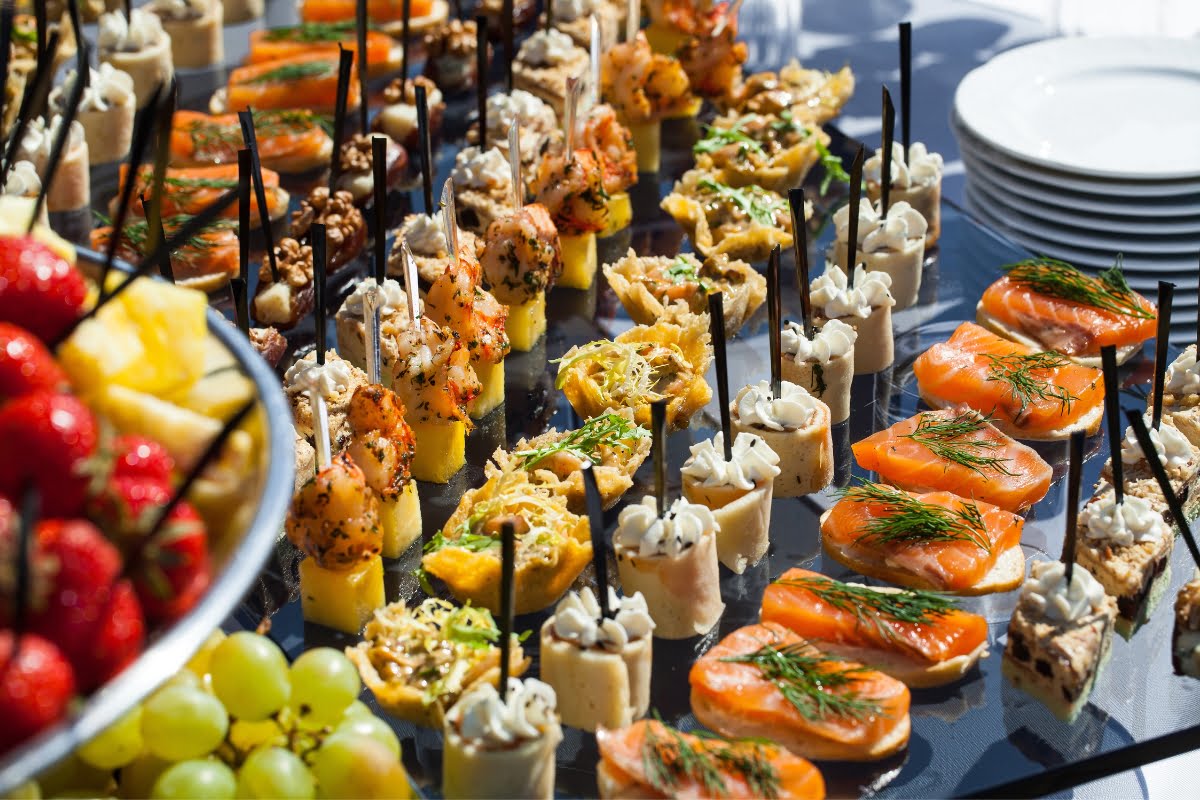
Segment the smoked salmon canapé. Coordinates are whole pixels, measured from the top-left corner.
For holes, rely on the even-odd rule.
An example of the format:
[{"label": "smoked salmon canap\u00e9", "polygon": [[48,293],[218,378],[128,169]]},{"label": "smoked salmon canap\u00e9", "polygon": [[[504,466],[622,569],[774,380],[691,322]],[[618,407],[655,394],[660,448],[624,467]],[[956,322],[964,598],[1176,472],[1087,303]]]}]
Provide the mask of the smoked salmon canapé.
[{"label": "smoked salmon canap\u00e9", "polygon": [[[238,275],[240,267],[240,251],[236,222],[226,219],[219,219],[170,253],[170,265],[175,284],[210,292],[226,286],[230,278]],[[117,255],[135,266],[147,256],[148,223],[145,219],[128,220],[122,230]],[[99,252],[107,252],[112,234],[111,223],[90,231],[90,245]],[[180,214],[163,220],[164,232],[169,239],[191,218]]]},{"label": "smoked salmon canap\u00e9", "polygon": [[925,591],[870,587],[855,583],[846,583],[803,569],[793,567],[766,588],[762,604],[762,621],[779,623],[804,638],[819,642],[823,650],[873,667],[915,688],[939,686],[961,678],[987,655],[988,627],[985,618],[959,609],[956,601],[943,595]]},{"label": "smoked salmon canap\u00e9", "polygon": [[987,417],[966,406],[958,408],[921,412],[851,445],[855,459],[862,468],[877,473],[882,481],[909,491],[922,492],[941,490],[993,504],[1015,513],[1021,513],[1044,497],[1051,485],[1052,469],[1033,449],[1016,441],[993,426]]},{"label": "smoked salmon canap\u00e9", "polygon": [[[249,34],[250,49],[245,64],[257,64],[309,54],[324,54],[337,59],[340,48],[357,52],[356,24],[352,19],[336,22],[307,22],[296,25],[255,30]],[[389,35],[375,30],[366,30],[367,73],[372,79],[400,69],[403,56],[403,46]]]},{"label": "smoked salmon canap\u00e9", "polygon": [[771,621],[736,629],[695,662],[689,674],[692,712],[703,725],[727,737],[762,738],[779,744],[796,755],[814,760],[875,761],[892,755],[906,748],[911,730],[909,689],[901,682],[885,674],[825,652],[816,644]]},{"label": "smoked salmon canap\u00e9", "polygon": [[[164,219],[176,216],[192,216],[198,214],[230,191],[238,188],[238,166],[234,164],[186,168],[167,168],[164,180],[162,212]],[[279,186],[279,174],[264,167],[262,176],[267,206],[267,220],[271,221],[281,218],[288,210],[289,194]],[[137,216],[146,217],[140,198],[144,194],[149,200],[153,176],[153,164],[140,165],[136,173],[136,183],[133,189],[131,211]],[[261,225],[256,192],[251,192],[250,207],[251,223],[256,227]],[[232,203],[222,214],[222,218],[238,220],[238,203]],[[127,164],[121,166],[120,176],[121,186],[128,179],[129,169]],[[113,199],[114,213],[117,198]]]},{"label": "smoked salmon canap\u00e9", "polygon": [[1077,430],[1096,433],[1103,415],[1103,376],[1101,370],[1074,364],[1061,354],[1039,351],[1003,338],[972,322],[963,322],[947,342],[935,344],[915,359],[913,367],[921,400],[936,409],[966,405],[987,416],[996,428],[1014,438],[1029,440],[1064,440]]},{"label": "smoked salmon canap\u00e9", "polygon": [[[299,0],[301,18],[305,23],[354,21],[357,11],[357,0]],[[447,20],[449,13],[448,0],[411,0],[410,15],[410,28],[413,33],[423,32]],[[372,23],[391,35],[401,35],[404,0],[367,0],[367,15]]]},{"label": "smoked salmon canap\u00e9", "polygon": [[[339,64],[338,56],[318,52],[235,68],[230,72],[227,86],[217,91],[210,102],[210,111],[215,114],[240,111],[249,108],[256,110],[307,109],[320,113],[333,113],[336,105]],[[347,109],[358,108],[360,100],[357,66],[353,66],[347,96]]]},{"label": "smoked salmon canap\u00e9", "polygon": [[726,740],[710,736],[703,737],[679,731],[656,720],[641,720],[620,729],[599,729],[596,734],[600,755],[597,773],[599,796],[605,800],[636,797],[675,798],[770,798],[804,800],[822,800],[825,796],[824,780],[818,769],[809,762],[774,744],[758,740]]},{"label": "smoked salmon canap\u00e9", "polygon": [[[262,166],[276,172],[294,174],[328,166],[334,144],[322,118],[310,110],[253,111],[256,140]],[[212,115],[194,111],[180,110],[174,114],[170,144],[170,161],[173,166],[183,167],[237,164],[238,151],[246,146],[237,114]]]},{"label": "smoked salmon canap\u00e9", "polygon": [[1025,558],[1020,546],[1023,518],[983,501],[967,500],[945,491],[915,494],[882,484],[863,483],[846,488],[838,502],[821,516],[821,531],[824,550],[831,558],[861,574],[910,588],[976,596],[1013,589],[1023,583]]},{"label": "smoked salmon canap\u00e9", "polygon": [[1157,312],[1155,306],[1128,286],[1119,263],[1093,277],[1062,261],[1043,258],[1016,263],[1005,267],[1006,275],[986,289],[977,307],[977,322],[1001,335],[1034,349],[1057,352],[1080,364],[1097,367],[1101,365],[1100,349],[1108,345],[1115,346],[1120,364],[1142,349],[1144,343],[1155,335]]}]

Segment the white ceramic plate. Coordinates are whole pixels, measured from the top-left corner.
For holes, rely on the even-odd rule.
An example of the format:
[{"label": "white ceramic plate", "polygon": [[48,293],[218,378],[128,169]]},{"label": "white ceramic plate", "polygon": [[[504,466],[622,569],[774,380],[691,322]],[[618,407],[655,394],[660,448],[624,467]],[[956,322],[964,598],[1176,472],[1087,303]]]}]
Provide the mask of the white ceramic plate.
[{"label": "white ceramic plate", "polygon": [[965,76],[956,91],[955,106],[967,127],[979,137],[1014,156],[1041,165],[1098,177],[1149,180],[1200,177],[1200,49],[1194,40],[1157,37],[1079,37],[1038,42],[1003,53]]}]

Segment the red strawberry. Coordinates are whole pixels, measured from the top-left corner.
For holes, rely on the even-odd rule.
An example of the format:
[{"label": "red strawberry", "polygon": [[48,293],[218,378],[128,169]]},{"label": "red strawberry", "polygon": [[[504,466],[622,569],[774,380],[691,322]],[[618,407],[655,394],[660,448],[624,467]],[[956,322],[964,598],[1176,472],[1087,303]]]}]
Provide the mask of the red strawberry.
[{"label": "red strawberry", "polygon": [[110,480],[99,493],[92,497],[88,504],[88,517],[103,530],[126,551],[136,550],[142,538],[154,523],[162,507],[168,502],[172,495],[170,487],[164,483],[132,477],[117,477]]},{"label": "red strawberry", "polygon": [[113,441],[111,447],[113,461],[111,474],[113,478],[131,478],[170,485],[174,462],[168,452],[157,442],[146,437],[134,434],[117,435]]},{"label": "red strawberry", "polygon": [[71,264],[46,245],[30,237],[0,237],[0,320],[14,323],[25,328],[45,342],[54,341],[81,314],[87,291],[83,279]]},{"label": "red strawberry", "polygon": [[0,401],[21,396],[40,389],[55,390],[63,388],[67,383],[67,377],[43,343],[29,332],[13,324],[0,322]]},{"label": "red strawberry", "polygon": [[83,462],[94,453],[97,443],[96,420],[88,407],[75,396],[39,391],[11,401],[0,410],[0,493],[12,500],[18,498],[30,482],[39,490],[41,505],[40,517],[68,518],[79,516],[84,509],[88,479]]},{"label": "red strawberry", "polygon": [[142,649],[145,633],[145,623],[141,607],[133,587],[129,580],[123,579],[113,585],[109,601],[102,613],[100,623],[89,645],[86,660],[87,667],[79,672],[81,687],[85,691],[99,686],[119,673],[138,656]]},{"label": "red strawberry", "polygon": [[143,543],[135,563],[134,584],[146,615],[150,620],[170,622],[179,619],[193,607],[211,582],[211,570],[205,525],[192,506],[185,501],[180,501],[157,532]]},{"label": "red strawberry", "polygon": [[34,634],[23,634],[17,644],[17,658],[13,659],[14,639],[12,631],[0,631],[0,719],[4,720],[0,728],[0,754],[25,741],[63,717],[75,692],[75,680],[72,668],[54,644]]}]

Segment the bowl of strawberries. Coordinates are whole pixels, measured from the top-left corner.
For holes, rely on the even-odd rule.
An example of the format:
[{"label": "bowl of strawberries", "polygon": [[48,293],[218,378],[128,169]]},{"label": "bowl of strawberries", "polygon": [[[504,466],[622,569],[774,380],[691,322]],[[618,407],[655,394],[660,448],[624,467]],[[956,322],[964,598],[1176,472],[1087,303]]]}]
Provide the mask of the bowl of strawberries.
[{"label": "bowl of strawberries", "polygon": [[44,228],[10,233],[0,212],[0,720],[0,796],[64,757],[115,721],[182,666],[251,589],[279,536],[293,486],[290,412],[276,375],[243,334],[208,306],[205,294],[133,273],[125,264],[105,272],[102,255],[76,249]]}]

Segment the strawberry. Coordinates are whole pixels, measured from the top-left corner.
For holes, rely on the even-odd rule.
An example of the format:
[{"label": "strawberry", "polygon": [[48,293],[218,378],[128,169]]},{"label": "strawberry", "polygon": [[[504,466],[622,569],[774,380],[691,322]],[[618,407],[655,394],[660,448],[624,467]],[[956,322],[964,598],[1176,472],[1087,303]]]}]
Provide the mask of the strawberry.
[{"label": "strawberry", "polygon": [[16,657],[14,658],[14,637],[11,631],[0,631],[0,718],[4,721],[0,728],[0,754],[13,748],[59,720],[65,715],[76,688],[74,673],[71,666],[54,644],[35,634],[25,634],[16,642]]},{"label": "strawberry", "polygon": [[133,571],[134,584],[146,615],[150,620],[171,622],[180,618],[194,606],[211,581],[211,569],[204,523],[192,506],[185,501],[180,501],[174,508],[159,530],[142,543]]},{"label": "strawberry", "polygon": [[139,435],[123,434],[101,444],[95,456],[83,466],[90,482],[87,516],[116,540],[130,540],[154,522],[152,512],[166,503],[171,497],[171,475],[174,465],[173,459],[158,442]]},{"label": "strawberry", "polygon": [[112,463],[111,477],[116,478],[131,478],[153,482],[169,486],[175,462],[165,449],[157,442],[144,436],[133,434],[123,434],[115,437],[111,445]]},{"label": "strawberry", "polygon": [[78,516],[84,509],[88,479],[83,464],[95,451],[98,437],[95,417],[85,404],[73,396],[44,391],[38,391],[8,402],[0,411],[0,493],[14,502],[31,482],[39,491],[42,517],[68,518]]},{"label": "strawberry", "polygon": [[86,662],[88,667],[78,672],[82,684],[81,689],[86,691],[101,685],[119,673],[138,656],[142,649],[145,635],[145,623],[142,610],[133,586],[128,579],[121,579],[113,585],[108,602],[101,615],[101,621],[87,649]]},{"label": "strawberry", "polygon": [[57,390],[67,385],[67,377],[43,343],[29,332],[13,324],[0,322],[0,401],[21,396],[40,389]]},{"label": "strawberry", "polygon": [[87,291],[83,278],[69,262],[46,245],[28,236],[15,237],[0,237],[0,320],[16,323],[28,330],[45,342],[54,342],[81,314]]},{"label": "strawberry", "polygon": [[123,550],[136,549],[141,539],[154,523],[160,510],[173,496],[170,487],[165,483],[133,477],[114,477],[108,481],[101,491],[93,496],[88,502],[88,517],[110,536]]}]

